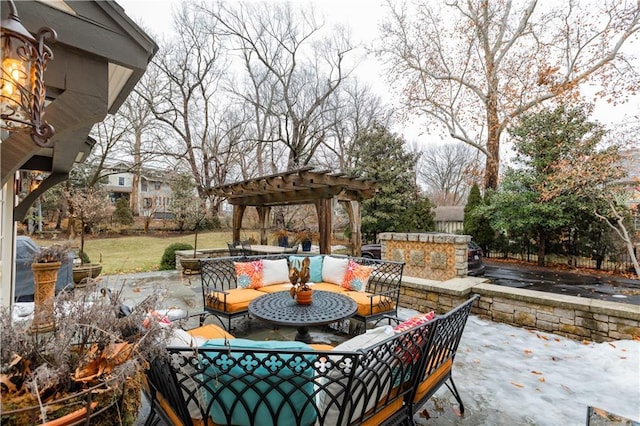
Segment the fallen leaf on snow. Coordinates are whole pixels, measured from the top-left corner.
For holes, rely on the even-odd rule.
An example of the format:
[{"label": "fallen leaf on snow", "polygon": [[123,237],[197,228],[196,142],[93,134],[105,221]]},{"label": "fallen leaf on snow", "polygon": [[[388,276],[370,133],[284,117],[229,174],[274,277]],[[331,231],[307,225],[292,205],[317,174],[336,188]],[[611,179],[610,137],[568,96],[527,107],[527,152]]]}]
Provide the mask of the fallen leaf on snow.
[{"label": "fallen leaf on snow", "polygon": [[582,342],[584,345],[588,345],[592,343],[591,342],[587,340],[583,340]]},{"label": "fallen leaf on snow", "polygon": [[538,334],[537,333],[537,337],[540,339],[547,340],[549,339],[545,336]]},{"label": "fallen leaf on snow", "polygon": [[523,385],[515,382],[511,382],[512,385],[519,388],[523,388],[525,386]]},{"label": "fallen leaf on snow", "polygon": [[531,350],[525,349],[524,352],[526,354],[531,354],[532,352]]},{"label": "fallen leaf on snow", "polygon": [[540,377],[538,380],[541,382],[545,382],[547,381],[543,378],[545,377]]},{"label": "fallen leaf on snow", "polygon": [[539,375],[544,374],[538,371],[532,370],[531,373],[534,374]]},{"label": "fallen leaf on snow", "polygon": [[614,344],[609,342],[610,343],[608,343],[611,347],[616,348],[616,344],[615,346]]},{"label": "fallen leaf on snow", "polygon": [[420,411],[419,415],[421,418],[430,419],[430,415],[428,411],[429,410],[424,409]]}]

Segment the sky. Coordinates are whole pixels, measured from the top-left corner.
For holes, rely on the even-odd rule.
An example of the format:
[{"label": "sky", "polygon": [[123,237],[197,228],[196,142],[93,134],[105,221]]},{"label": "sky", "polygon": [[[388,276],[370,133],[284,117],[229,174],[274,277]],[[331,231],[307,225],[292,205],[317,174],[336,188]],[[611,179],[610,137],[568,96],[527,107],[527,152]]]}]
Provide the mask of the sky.
[{"label": "sky", "polygon": [[[347,24],[352,30],[354,40],[366,42],[370,41],[377,36],[378,24],[385,14],[384,1],[380,0],[310,0],[330,21]],[[172,8],[180,4],[182,0],[116,0],[124,9],[128,16],[153,32],[159,34],[172,27],[171,16]],[[619,123],[627,121],[633,114],[637,117],[640,111],[640,94],[624,105],[619,105],[614,107],[603,102],[596,104],[593,117],[604,124],[615,128]],[[382,87],[378,92],[387,98],[389,94],[383,75],[377,71],[380,67],[373,59],[359,67],[360,71],[366,80],[375,87]],[[416,124],[404,123],[402,133],[409,142],[421,139],[424,129],[430,129],[434,127],[418,120]],[[638,65],[640,68],[640,58],[637,58]]]}]

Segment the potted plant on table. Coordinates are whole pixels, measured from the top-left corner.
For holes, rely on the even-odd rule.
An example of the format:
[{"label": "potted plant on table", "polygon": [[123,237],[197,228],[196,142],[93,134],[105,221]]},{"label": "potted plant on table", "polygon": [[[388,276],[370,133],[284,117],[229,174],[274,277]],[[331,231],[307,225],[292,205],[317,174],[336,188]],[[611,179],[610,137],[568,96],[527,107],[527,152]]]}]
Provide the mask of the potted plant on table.
[{"label": "potted plant on table", "polygon": [[290,281],[293,286],[290,290],[290,294],[296,301],[299,305],[307,305],[311,304],[312,300],[313,291],[308,284],[310,276],[310,272],[309,268],[310,262],[309,258],[305,257],[302,261],[301,267],[299,271],[295,266],[290,269],[289,277]]},{"label": "potted plant on table", "polygon": [[14,318],[7,307],[0,308],[0,324],[2,331],[0,338],[0,358],[2,367],[0,371],[1,394],[0,425],[40,424],[49,426],[54,424],[135,425],[140,408],[142,376],[148,360],[160,354],[163,343],[172,327],[164,327],[153,317],[147,329],[140,326],[155,307],[156,297],[151,297],[134,307],[129,315],[123,316],[119,298],[108,291],[91,291],[86,288],[59,294],[55,299],[55,330],[48,332],[31,332],[28,319]]}]

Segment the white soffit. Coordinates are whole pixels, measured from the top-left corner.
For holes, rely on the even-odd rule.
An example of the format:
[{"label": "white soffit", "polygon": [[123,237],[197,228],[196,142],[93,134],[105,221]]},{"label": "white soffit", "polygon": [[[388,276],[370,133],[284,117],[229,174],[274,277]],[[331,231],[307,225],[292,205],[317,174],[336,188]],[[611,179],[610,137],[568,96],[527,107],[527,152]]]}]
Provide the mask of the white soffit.
[{"label": "white soffit", "polygon": [[109,63],[109,77],[108,108],[111,108],[114,102],[118,97],[124,86],[133,73],[133,70],[113,63]]}]

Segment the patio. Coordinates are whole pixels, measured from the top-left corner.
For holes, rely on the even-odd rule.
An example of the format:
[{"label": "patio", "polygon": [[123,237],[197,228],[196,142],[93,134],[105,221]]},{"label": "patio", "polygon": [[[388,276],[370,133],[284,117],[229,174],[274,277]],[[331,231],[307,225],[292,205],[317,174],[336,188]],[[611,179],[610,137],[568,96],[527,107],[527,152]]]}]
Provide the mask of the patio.
[{"label": "patio", "polygon": [[[591,405],[639,422],[640,416],[640,342],[627,340],[599,344],[575,341],[554,335],[482,320],[472,315],[467,323],[453,371],[454,379],[465,403],[465,416],[459,418],[452,394],[444,387],[427,404],[421,416],[415,418],[416,424],[445,425],[506,425],[519,424],[542,425],[585,425],[587,415],[587,407]],[[183,276],[175,272],[150,273],[104,277],[103,284],[113,288],[124,286],[127,302],[133,304],[155,291],[163,293],[165,306],[195,311],[202,309],[199,276]],[[277,331],[253,319],[249,329],[245,320],[239,320],[237,335],[245,333],[256,339],[291,339],[297,330],[282,327]],[[345,337],[312,329],[313,340],[335,344]],[[138,424],[143,424],[148,408],[144,406]],[[413,311],[401,309],[402,318],[414,315]]]}]

